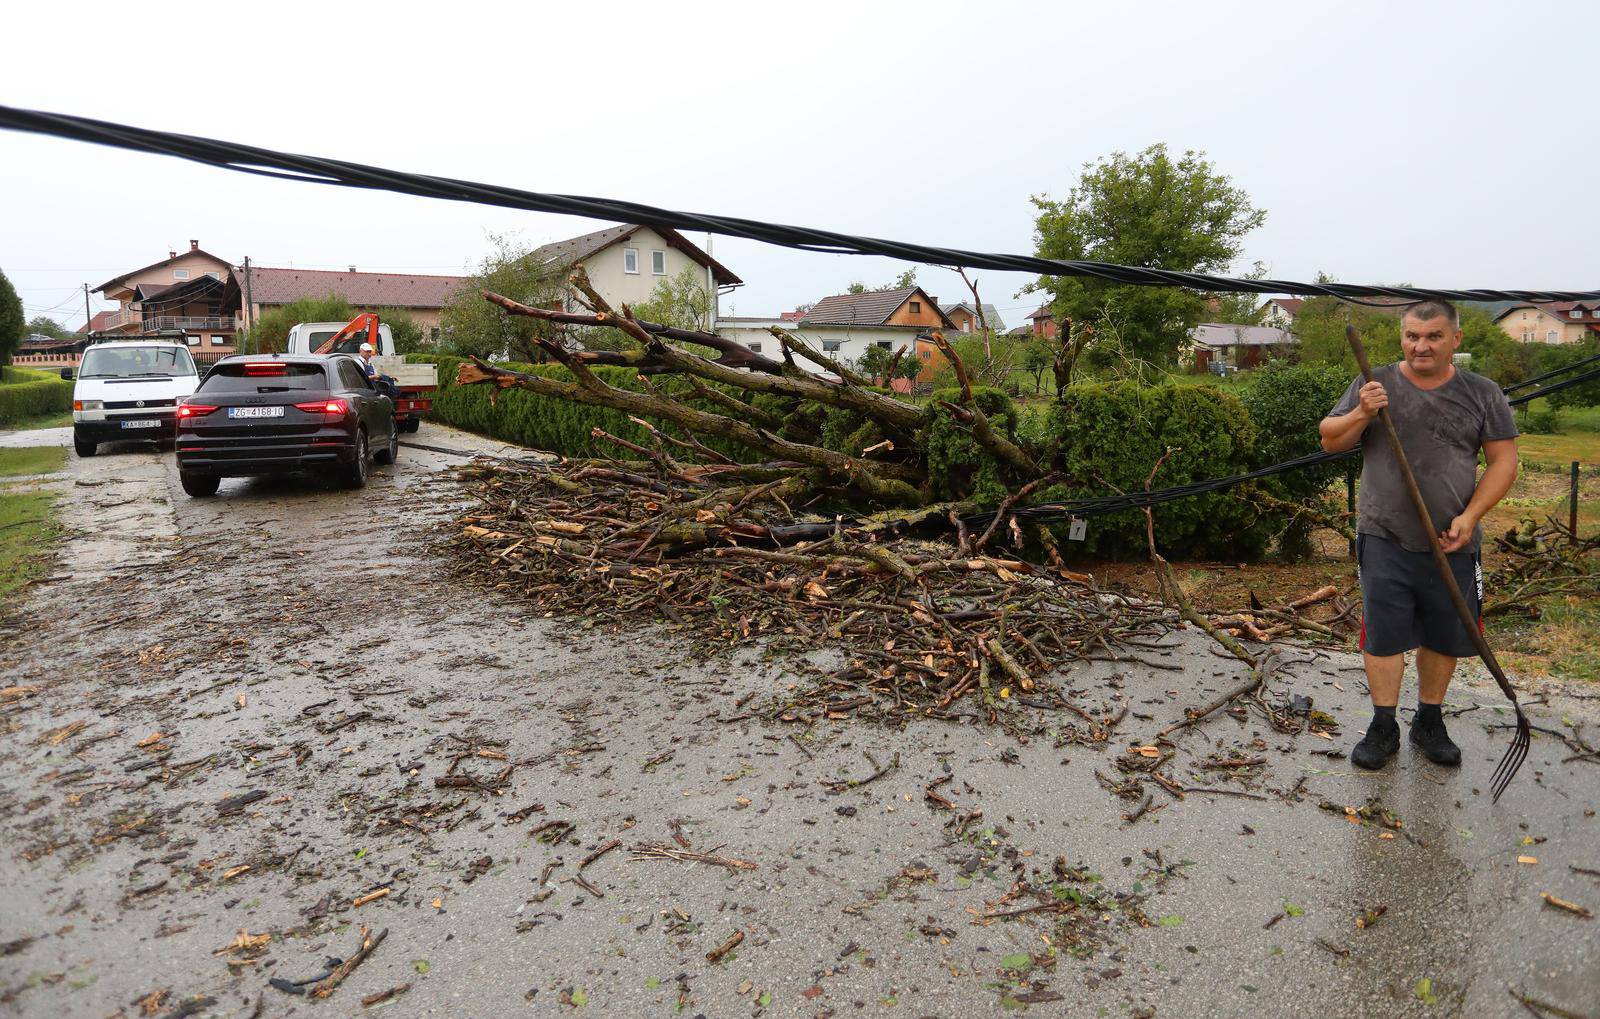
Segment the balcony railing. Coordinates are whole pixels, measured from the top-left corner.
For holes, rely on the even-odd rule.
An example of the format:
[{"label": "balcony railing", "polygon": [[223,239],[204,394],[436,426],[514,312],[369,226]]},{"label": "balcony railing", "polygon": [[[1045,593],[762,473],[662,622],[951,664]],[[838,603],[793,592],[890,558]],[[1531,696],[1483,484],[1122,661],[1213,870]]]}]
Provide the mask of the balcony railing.
[{"label": "balcony railing", "polygon": [[186,330],[231,331],[236,327],[233,319],[229,317],[154,316],[145,318],[141,324],[146,331],[169,330]]},{"label": "balcony railing", "polygon": [[138,314],[130,309],[124,308],[110,314],[104,321],[102,328],[106,330],[115,329],[138,321]]}]

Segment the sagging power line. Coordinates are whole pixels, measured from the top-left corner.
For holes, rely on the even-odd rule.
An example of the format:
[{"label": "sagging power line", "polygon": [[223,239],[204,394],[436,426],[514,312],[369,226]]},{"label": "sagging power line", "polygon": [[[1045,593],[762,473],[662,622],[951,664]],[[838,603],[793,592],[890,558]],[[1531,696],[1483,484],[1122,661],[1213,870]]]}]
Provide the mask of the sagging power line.
[{"label": "sagging power line", "polygon": [[169,155],[222,168],[274,178],[638,224],[659,228],[702,231],[814,252],[887,256],[917,263],[1095,279],[1120,285],[1181,287],[1200,291],[1337,297],[1342,299],[1393,298],[1481,301],[1513,300],[1540,303],[1568,300],[1600,300],[1600,290],[1464,289],[1247,279],[1092,261],[1048,259],[1030,255],[976,252],[733,217],[671,210],[623,200],[527,191],[503,186],[395,170],[68,115],[0,106],[0,127],[100,144],[130,150]]}]

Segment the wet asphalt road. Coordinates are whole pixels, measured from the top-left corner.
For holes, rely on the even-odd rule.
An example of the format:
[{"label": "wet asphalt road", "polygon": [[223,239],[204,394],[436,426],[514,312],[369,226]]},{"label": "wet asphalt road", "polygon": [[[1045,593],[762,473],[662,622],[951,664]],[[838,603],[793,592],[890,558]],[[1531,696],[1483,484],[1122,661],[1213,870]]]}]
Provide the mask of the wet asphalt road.
[{"label": "wet asphalt road", "polygon": [[[946,1016],[1027,1010],[1039,1015],[1524,1015],[1508,988],[1581,1015],[1600,1016],[1600,925],[1543,904],[1541,891],[1600,911],[1600,856],[1600,765],[1542,737],[1512,791],[1495,807],[1483,790],[1506,741],[1499,695],[1488,680],[1458,682],[1449,699],[1464,768],[1440,770],[1405,750],[1383,774],[1355,775],[1342,757],[1367,717],[1356,657],[1293,651],[1270,696],[1304,693],[1345,724],[1337,740],[1277,734],[1258,713],[1223,714],[1174,739],[1183,783],[1249,794],[1158,795],[1140,821],[1094,777],[1119,778],[1117,758],[1240,677],[1237,667],[1191,637],[1150,658],[1166,668],[1104,662],[1061,678],[1093,713],[1131,708],[1106,744],[1061,743],[1057,718],[1024,745],[996,731],[932,722],[894,731],[846,721],[804,729],[760,720],[762,701],[796,679],[750,647],[725,660],[694,661],[669,629],[585,630],[579,620],[539,618],[455,577],[427,543],[460,506],[447,454],[409,447],[361,493],[300,481],[230,481],[215,500],[189,500],[179,489],[169,453],[111,448],[53,478],[71,534],[55,573],[0,620],[0,1011],[29,1016],[256,1015]],[[1600,690],[1538,688],[1534,723],[1596,741]],[[1082,905],[1068,913],[989,918],[1019,870]],[[357,948],[363,924],[387,937],[325,1001],[291,995],[268,984],[316,977]],[[754,869],[635,857],[636,846],[685,846],[755,864]],[[1318,803],[1360,806],[1376,795],[1402,828],[1354,823]],[[417,441],[461,451],[499,447],[428,424]],[[822,783],[872,774],[868,756],[898,766],[871,783],[836,793]],[[1263,758],[1236,773],[1204,766],[1209,758]],[[533,833],[553,820],[574,826],[556,846]],[[952,812],[924,798],[924,787],[943,777]],[[718,963],[705,958],[739,930],[745,938]],[[410,989],[368,1009],[362,999],[405,985]],[[239,932],[270,941],[229,952]]]}]

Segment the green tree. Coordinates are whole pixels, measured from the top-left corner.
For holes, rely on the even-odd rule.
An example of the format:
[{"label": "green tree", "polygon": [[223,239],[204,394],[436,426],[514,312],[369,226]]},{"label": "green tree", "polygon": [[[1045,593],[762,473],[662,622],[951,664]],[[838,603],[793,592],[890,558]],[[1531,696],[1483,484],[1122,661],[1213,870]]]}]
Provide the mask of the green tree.
[{"label": "green tree", "polygon": [[[630,308],[639,320],[687,330],[704,330],[710,320],[712,297],[705,287],[703,274],[696,267],[686,267],[675,276],[659,281],[647,300]],[[632,336],[619,329],[606,328],[582,328],[576,336],[587,350],[614,350],[637,349],[638,343]],[[691,345],[695,352],[700,353],[707,349]]]},{"label": "green tree", "polygon": [[241,354],[284,353],[289,328],[302,322],[345,322],[354,317],[355,311],[345,298],[332,294],[319,298],[301,298],[289,304],[273,308],[262,314],[252,326],[239,335],[236,348]]},{"label": "green tree", "polygon": [[1056,351],[1050,344],[1041,340],[1028,340],[1022,344],[1021,368],[1035,378],[1035,394],[1042,393],[1042,381],[1045,373],[1053,369]]},{"label": "green tree", "polygon": [[0,364],[11,364],[12,354],[25,336],[25,324],[23,308],[20,299],[11,283],[2,271],[0,271]]},{"label": "green tree", "polygon": [[[868,378],[884,380],[884,385],[892,378],[914,379],[921,371],[921,361],[910,348],[900,359],[898,365],[894,364],[894,350],[873,345],[868,347],[855,366],[856,370]],[[891,377],[890,370],[892,365],[894,369]]]},{"label": "green tree", "polygon": [[854,294],[860,294],[872,292],[884,292],[894,290],[906,289],[916,286],[916,270],[914,266],[902,272],[893,282],[871,287],[866,286],[862,281],[853,281],[847,288],[847,293]]},{"label": "green tree", "polygon": [[[1264,222],[1266,213],[1253,207],[1247,194],[1197,152],[1187,151],[1177,160],[1159,143],[1135,155],[1118,152],[1086,167],[1078,182],[1063,201],[1036,194],[1036,254],[1048,258],[1101,261],[1204,273],[1224,273],[1241,253],[1243,237]],[[1046,276],[1028,288],[1047,293],[1058,322],[1068,318],[1077,323],[1117,323],[1127,354],[1164,365],[1174,364],[1188,331],[1207,316],[1206,297],[1182,288],[1125,286],[1077,277]]]},{"label": "green tree", "polygon": [[401,355],[420,352],[428,347],[422,328],[407,309],[395,307],[384,307],[377,310],[381,323],[389,327],[395,346],[395,352]]},{"label": "green tree", "polygon": [[[1589,407],[1600,406],[1600,376],[1565,389],[1548,397],[1550,409],[1558,410],[1570,407]],[[1564,367],[1580,360],[1600,355],[1600,338],[1586,340],[1580,343],[1560,346],[1543,367],[1544,372]],[[1600,365],[1592,364],[1568,376],[1552,379],[1543,385],[1555,384],[1588,371],[1592,371]]]},{"label": "green tree", "polygon": [[557,329],[550,323],[510,314],[484,300],[478,291],[484,288],[533,307],[558,307],[562,302],[567,267],[550,265],[532,258],[532,248],[508,235],[489,235],[492,251],[481,261],[475,274],[456,292],[441,314],[444,350],[458,354],[488,359],[509,355],[512,360],[534,363],[544,360],[534,337],[554,338]]},{"label": "green tree", "polygon": [[58,340],[70,339],[74,333],[49,316],[39,315],[28,321],[24,330],[25,335],[39,334]]},{"label": "green tree", "polygon": [[1346,303],[1332,297],[1312,297],[1305,301],[1295,319],[1294,332],[1299,338],[1298,357],[1304,363],[1327,365],[1339,368],[1350,378],[1356,373],[1356,365],[1345,334],[1346,325],[1355,325],[1367,350],[1370,363],[1375,367],[1400,359],[1400,318],[1394,311]]}]

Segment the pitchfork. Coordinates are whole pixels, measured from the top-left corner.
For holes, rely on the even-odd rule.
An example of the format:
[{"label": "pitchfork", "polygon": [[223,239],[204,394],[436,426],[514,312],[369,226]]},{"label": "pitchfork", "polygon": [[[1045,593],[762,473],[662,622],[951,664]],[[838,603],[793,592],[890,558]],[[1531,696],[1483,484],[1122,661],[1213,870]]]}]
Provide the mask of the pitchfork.
[{"label": "pitchfork", "polygon": [[[1516,732],[1511,744],[1491,778],[1492,801],[1497,802],[1527,757],[1531,742],[1530,725],[1519,704],[1516,692],[1501,668],[1459,588],[1409,464],[1387,408],[1380,408],[1379,416],[1387,442],[1393,452],[1410,499],[1429,539],[1434,561],[1452,601],[1481,658],[1503,692],[1509,698],[1516,713]],[[1355,326],[1346,327],[1347,338],[1366,383],[1376,381]]]}]

